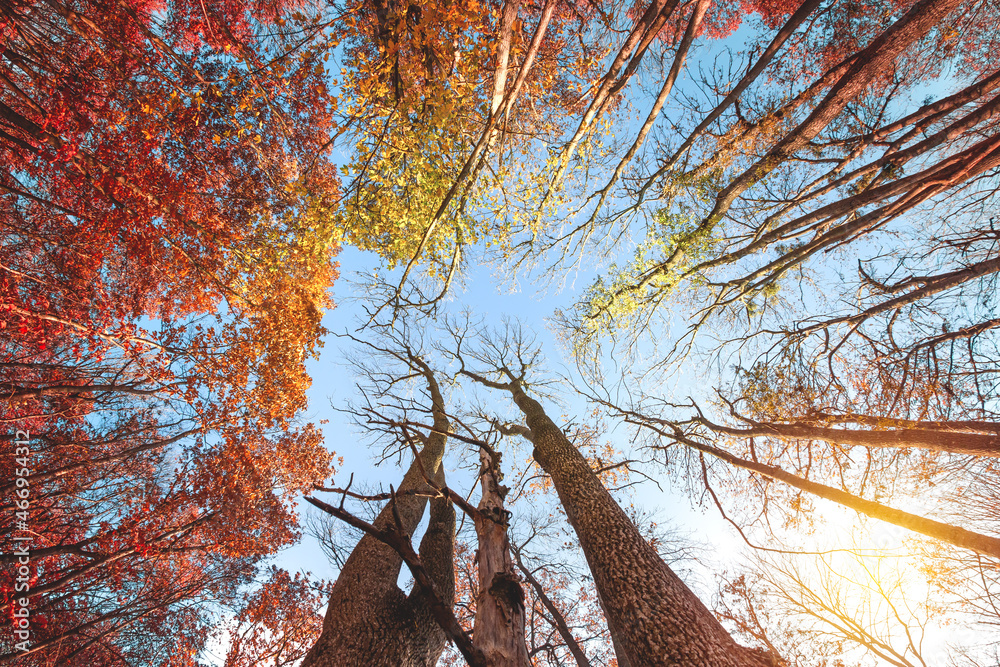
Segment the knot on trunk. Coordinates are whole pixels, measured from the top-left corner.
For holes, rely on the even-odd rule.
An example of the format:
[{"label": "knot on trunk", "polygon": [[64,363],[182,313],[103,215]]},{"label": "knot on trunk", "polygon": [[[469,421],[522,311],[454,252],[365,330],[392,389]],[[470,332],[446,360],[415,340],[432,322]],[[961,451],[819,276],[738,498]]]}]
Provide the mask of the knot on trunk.
[{"label": "knot on trunk", "polygon": [[510,517],[512,516],[511,512],[501,507],[491,505],[486,507],[480,508],[480,512],[489,520],[500,526],[506,527],[508,525]]},{"label": "knot on trunk", "polygon": [[497,572],[493,577],[488,592],[507,613],[508,619],[514,613],[524,609],[524,593],[518,576],[509,572]]}]

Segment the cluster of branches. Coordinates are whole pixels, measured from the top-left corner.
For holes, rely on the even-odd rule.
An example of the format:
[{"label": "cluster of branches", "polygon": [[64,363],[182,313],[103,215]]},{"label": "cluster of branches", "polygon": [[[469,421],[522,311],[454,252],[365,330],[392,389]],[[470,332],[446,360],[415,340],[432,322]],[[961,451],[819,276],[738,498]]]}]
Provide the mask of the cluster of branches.
[{"label": "cluster of branches", "polygon": [[[386,327],[364,342],[367,401],[354,411],[360,423],[384,437],[390,451],[410,452],[413,461],[401,483],[387,494],[362,494],[347,487],[319,487],[316,491],[339,494],[338,505],[310,496],[312,505],[365,533],[345,561],[332,593],[322,634],[302,664],[318,666],[341,664],[363,655],[371,664],[433,665],[449,638],[470,665],[529,665],[540,659],[559,665],[560,656],[588,666],[611,644],[619,664],[771,665],[780,659],[764,651],[738,645],[672,569],[600,479],[611,468],[584,457],[582,442],[569,440],[573,430],[558,427],[535,397],[539,387],[530,379],[540,358],[536,344],[515,325],[493,335],[457,321],[446,326],[447,342],[431,346],[403,320],[396,319],[394,328]],[[593,579],[591,619],[578,617],[585,607],[568,612],[558,600],[574,593],[551,586],[559,581],[529,565],[531,536],[511,546],[509,499],[523,504],[531,497],[504,487],[500,443],[507,438],[529,443],[533,460],[552,487]],[[475,569],[463,614],[455,615],[455,506],[475,527]],[[464,384],[508,396],[518,416],[510,420],[475,406],[465,415],[453,404],[455,389]],[[480,493],[476,507],[444,481],[445,446],[453,441],[463,448],[453,453],[460,467],[472,463]],[[373,522],[366,521],[344,506],[347,498],[363,501],[388,500]],[[430,498],[430,521],[417,553],[410,541]],[[396,584],[404,562],[414,578],[413,592],[405,596]],[[454,371],[450,376],[430,365],[431,353]],[[557,640],[539,644],[535,638],[541,630]],[[580,636],[572,628],[581,625],[598,634]],[[460,622],[461,615],[471,621],[471,631]],[[508,443],[507,454],[516,453],[515,443]]]},{"label": "cluster of branches", "polygon": [[[448,639],[470,665],[604,664],[612,647],[618,664],[807,665],[836,656],[861,655],[904,666],[925,664],[923,633],[936,614],[962,615],[985,628],[996,622],[996,564],[1000,559],[1000,537],[995,536],[995,512],[965,513],[961,498],[940,517],[894,507],[877,496],[898,501],[904,480],[886,478],[903,470],[906,460],[883,461],[879,450],[925,449],[925,473],[953,492],[945,470],[929,468],[937,456],[964,456],[963,476],[978,473],[981,483],[966,492],[966,508],[987,500],[997,507],[991,472],[996,450],[968,445],[991,424],[896,424],[895,432],[876,434],[833,428],[808,432],[753,421],[743,432],[712,421],[699,410],[686,422],[659,416],[652,397],[627,408],[593,392],[591,400],[652,436],[647,445],[663,454],[665,465],[708,496],[744,539],[763,554],[752,572],[727,580],[714,615],[671,569],[670,561],[608,490],[608,460],[588,459],[586,443],[571,426],[557,427],[540,403],[559,389],[544,380],[538,346],[515,324],[495,332],[450,320],[429,343],[429,332],[397,317],[394,324],[360,340],[365,402],[351,409],[359,424],[385,446],[385,455],[413,459],[403,481],[387,493],[363,493],[348,486],[315,488],[338,498],[334,503],[308,496],[311,504],[364,535],[345,560],[330,600],[322,634],[306,659],[306,665],[336,664],[342,657],[365,654],[376,664],[434,665]],[[813,521],[816,502],[833,502],[865,519],[866,532],[879,522],[903,531],[889,556],[859,537],[854,545],[809,552],[782,545],[788,535],[774,527],[770,544],[757,544],[763,532],[753,528],[778,516],[801,527]],[[527,490],[517,452],[518,438],[531,447],[527,475],[541,474],[542,494],[551,493],[586,564],[587,578],[564,554],[537,551],[540,534],[558,534],[557,521],[536,518],[520,539],[510,517],[527,516],[540,497]],[[448,460],[452,471],[473,468],[479,503],[443,480]],[[513,414],[491,401],[460,409],[459,397],[473,392],[509,396]],[[453,507],[475,525],[474,542],[457,548]],[[928,579],[903,573],[915,544],[922,544]],[[860,479],[849,464],[849,451],[870,457],[860,491],[850,487]],[[345,502],[386,503],[373,521],[364,519]],[[417,551],[410,543],[429,499],[430,522]],[[404,563],[413,576],[413,591],[405,596],[396,584]],[[760,647],[750,650],[735,643],[716,615],[735,633]],[[520,480],[514,490],[501,484],[504,477]],[[734,444],[742,437],[751,439],[743,452]],[[914,601],[914,587],[924,591],[924,599]]]}]

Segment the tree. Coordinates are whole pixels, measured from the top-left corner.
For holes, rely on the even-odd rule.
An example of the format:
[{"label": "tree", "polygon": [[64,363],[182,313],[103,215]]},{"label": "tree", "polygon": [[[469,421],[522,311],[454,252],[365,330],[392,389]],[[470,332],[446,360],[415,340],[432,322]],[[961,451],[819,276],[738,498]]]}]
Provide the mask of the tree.
[{"label": "tree", "polygon": [[231,639],[225,661],[225,667],[248,667],[267,664],[276,667],[294,664],[304,656],[311,643],[320,632],[322,620],[318,612],[328,594],[329,584],[310,581],[308,575],[292,574],[273,566],[268,573],[269,577],[238,612],[226,629]]},{"label": "tree", "polygon": [[656,428],[657,419],[630,416],[635,422],[652,429],[659,434],[703,453],[709,454],[736,467],[762,475],[770,479],[783,482],[808,493],[843,505],[860,513],[910,529],[936,539],[989,556],[1000,557],[1000,538],[987,534],[978,534],[965,529],[897,510],[865,499],[844,491],[792,475],[774,466],[759,462],[743,459],[719,448],[701,443],[685,435],[680,429],[675,428],[666,431]]},{"label": "tree", "polygon": [[[433,372],[409,346],[407,340],[388,334],[388,340],[394,347],[370,345],[372,351],[383,357],[401,363],[409,374],[415,374],[424,381],[431,403],[432,429],[425,435],[407,430],[403,434],[415,451],[414,440],[420,439],[423,445],[397,489],[392,492],[390,502],[370,525],[360,522],[368,531],[348,557],[332,590],[322,633],[303,661],[304,667],[320,667],[358,662],[375,665],[434,665],[444,648],[445,633],[435,616],[444,612],[450,615],[454,596],[454,544],[455,514],[449,497],[436,497],[431,501],[430,524],[420,545],[419,562],[426,581],[417,584],[407,597],[398,589],[397,581],[404,558],[383,535],[389,534],[407,547],[433,491],[432,482],[439,488],[444,485],[443,456],[450,426],[442,396]],[[315,498],[306,497],[314,506],[341,518],[351,517],[343,509],[343,497],[349,492],[344,489],[340,508],[335,508]],[[417,557],[410,546],[408,556]]]},{"label": "tree", "polygon": [[[323,77],[315,71],[315,51],[278,25],[286,10],[281,4],[264,7],[258,24],[245,9],[219,3],[170,5],[167,20],[147,8],[137,10],[123,4],[115,11],[99,2],[72,7],[56,3],[24,3],[6,7],[2,151],[13,170],[4,176],[4,218],[11,269],[6,272],[7,303],[31,310],[48,301],[40,313],[88,327],[88,320],[77,321],[81,311],[104,306],[110,321],[144,315],[169,318],[213,308],[222,299],[244,297],[232,282],[255,262],[260,244],[276,241],[283,229],[282,213],[299,205],[292,184],[319,197],[335,194],[336,178],[319,150],[330,121]],[[96,303],[77,300],[75,293],[94,294]],[[48,299],[28,296],[37,289],[48,290]],[[306,19],[299,28],[307,34],[314,27]]]},{"label": "tree", "polygon": [[[389,269],[403,265],[392,304],[425,307],[436,306],[459,274],[464,257],[479,244],[507,258],[533,255],[539,248],[557,247],[577,236],[589,238],[593,225],[583,225],[566,235],[555,231],[546,219],[573,204],[568,192],[577,187],[577,175],[610,158],[601,136],[616,117],[620,96],[652,58],[674,51],[670,73],[640,135],[600,195],[599,209],[643,143],[682,70],[693,41],[705,29],[715,37],[726,35],[740,23],[742,12],[759,12],[770,20],[792,11],[785,3],[747,4],[734,13],[702,1],[695,9],[672,1],[656,0],[638,7],[618,2],[579,4],[552,1],[537,7],[515,2],[491,3],[493,22],[477,6],[459,3],[430,11],[420,3],[347,3],[351,18],[335,33],[348,48],[349,66],[342,70],[345,102],[342,126],[354,142],[354,151],[345,170],[349,182],[339,223],[351,243],[380,253]],[[410,304],[401,301],[414,268],[422,264],[437,284],[435,294]],[[796,26],[809,13],[798,12]]]},{"label": "tree", "polygon": [[[789,368],[773,364],[745,376],[738,401],[719,400],[733,427],[709,418],[699,409],[687,420],[657,416],[681,407],[647,398],[617,412],[627,421],[657,435],[649,444],[659,449],[669,465],[691,479],[699,479],[719,510],[754,549],[804,558],[818,554],[787,545],[789,525],[801,532],[819,531],[813,522],[820,505],[809,499],[822,497],[857,513],[862,526],[863,515],[933,539],[936,546],[916,548],[912,539],[886,555],[855,537],[858,562],[871,580],[869,586],[849,590],[846,578],[830,589],[831,573],[824,584],[795,575],[776,583],[780,572],[792,572],[772,558],[758,565],[756,576],[769,580],[769,594],[736,588],[730,590],[748,611],[725,615],[758,640],[773,632],[787,638],[797,630],[777,628],[776,599],[794,602],[798,610],[834,628],[839,652],[852,642],[891,664],[921,664],[920,648],[903,619],[918,605],[933,617],[971,619],[955,622],[989,623],[996,612],[982,602],[994,596],[991,569],[1000,553],[992,511],[992,493],[972,497],[968,491],[996,478],[990,450],[960,448],[961,433],[989,433],[994,427],[990,421],[924,421],[838,412],[832,401],[821,411],[815,407],[828,396],[811,392],[807,378],[794,393],[778,380]],[[888,575],[871,572],[906,568],[886,563],[902,559],[926,576],[925,590],[940,590],[921,602],[889,588]],[[861,618],[852,612],[854,598],[901,621],[910,648],[895,646],[897,630],[882,634],[874,617]],[[749,537],[754,523],[765,529],[770,540],[763,545]],[[770,628],[753,625],[764,609],[770,609]],[[782,415],[802,414],[798,423],[780,423]],[[738,404],[753,410],[754,418],[737,411]],[[924,511],[896,509],[905,502]],[[827,429],[828,424],[851,425],[855,428]],[[977,581],[974,591],[959,581]],[[940,433],[941,440],[920,435]],[[933,506],[934,519],[925,516]]]},{"label": "tree", "polygon": [[[590,464],[546,414],[540,404],[526,393],[527,371],[539,354],[521,333],[511,328],[495,337],[484,337],[477,352],[465,347],[477,334],[452,326],[453,344],[444,350],[459,366],[458,376],[487,387],[508,392],[524,416],[526,424],[495,422],[493,429],[530,439],[534,461],[549,475],[588,564],[621,664],[772,665],[774,660],[765,653],[739,646],[667,565],[601,483]],[[493,473],[497,462],[483,440],[452,434],[452,438],[469,439],[488,462],[480,468],[481,500],[476,509],[438,482],[431,486],[442,499],[452,499],[477,521],[479,592],[476,599],[476,618],[472,639],[450,629],[451,617],[441,623],[471,665],[492,665],[527,659],[524,649],[524,592],[509,549],[501,490]],[[405,634],[397,631],[392,639],[380,639],[376,648],[368,647],[367,629],[337,630],[351,618],[368,618],[366,612],[380,606],[366,594],[365,604],[351,613],[350,597],[338,598],[337,589],[382,590],[372,574],[393,566],[384,578],[395,598],[403,599],[395,584],[400,562],[406,560],[420,588],[427,589],[417,574],[429,564],[407,551],[410,533],[420,514],[403,520],[402,503],[423,503],[409,493],[415,483],[404,481],[373,525],[362,523],[344,510],[313,499],[320,508],[368,531],[343,568],[350,575],[353,561],[366,563],[366,572],[338,580],[324,633],[306,662],[319,660],[336,641],[365,644],[364,650],[385,651],[387,646],[406,645]],[[427,383],[434,423],[422,452],[437,438],[442,440],[450,425],[441,413],[443,402],[431,369],[412,342],[384,333],[393,344],[369,343],[369,348],[402,362],[401,372],[394,372],[376,361],[367,373],[378,378],[383,392],[368,401],[372,406],[398,402],[394,390],[401,377],[414,376]],[[396,440],[409,441],[409,449],[415,449],[410,431],[422,426],[407,410],[392,419],[375,406],[364,410],[367,424],[394,430]],[[407,475],[421,468],[424,482],[429,485],[441,458],[437,455],[429,462],[416,457]],[[356,554],[376,546],[384,552],[378,560],[373,554],[361,561]],[[389,535],[390,514],[396,515],[395,538]],[[369,618],[364,628],[382,626]],[[353,649],[343,646],[337,655]]]},{"label": "tree", "polygon": [[524,417],[525,424],[509,424],[506,429],[527,439],[533,446],[532,458],[549,474],[589,564],[620,660],[632,664],[772,665],[771,657],[736,644],[709,611],[661,559],[599,481],[583,456],[546,414],[540,403],[525,392],[526,375],[538,354],[517,331],[509,331],[507,337],[484,341],[483,351],[473,357],[486,366],[485,374],[466,368],[460,348],[455,354],[462,364],[461,373],[487,387],[508,392]]},{"label": "tree", "polygon": [[[865,239],[932,204],[939,206],[963,190],[973,197],[983,175],[995,166],[992,138],[995,72],[975,70],[946,98],[914,109],[899,97],[906,89],[936,76],[944,61],[964,56],[944,46],[940,32],[969,20],[969,15],[950,6],[917,3],[863,48],[826,69],[822,75],[775,101],[776,92],[759,79],[765,71],[780,79],[781,45],[810,38],[815,32],[794,33],[804,16],[793,16],[745,76],[733,83],[706,82],[708,86],[735,88],[688,133],[677,150],[667,150],[663,165],[632,193],[635,204],[607,216],[607,224],[616,224],[655,202],[647,200],[658,187],[665,193],[650,212],[645,241],[637,248],[633,261],[598,280],[567,321],[587,340],[602,331],[640,332],[671,294],[699,297],[691,335],[710,322],[734,318],[744,306],[749,326],[775,313],[780,285],[829,250]],[[858,314],[867,319],[889,307],[901,307],[991,271],[985,264],[965,267],[942,274],[933,286],[910,292],[916,283],[897,284],[898,299]],[[820,323],[806,327],[789,326],[798,334],[820,331]],[[837,323],[857,324],[859,318],[836,319]]]},{"label": "tree", "polygon": [[477,578],[480,588],[476,597],[477,610],[473,635],[474,644],[483,652],[486,665],[527,667],[531,664],[526,641],[526,604],[520,576],[514,564],[509,537],[509,512],[505,507],[504,501],[509,489],[501,485],[502,473],[500,468],[501,458],[497,450],[492,450],[484,444],[482,448],[479,481],[481,494],[474,519],[478,546],[476,557],[478,567]]},{"label": "tree", "polygon": [[[505,509],[501,512],[480,512],[485,498],[496,508],[497,493],[482,492],[477,511],[466,510],[478,530],[457,548],[456,581],[456,615],[466,632],[472,632],[473,643],[487,650],[500,646],[502,650],[496,660],[502,664],[504,648],[511,663],[525,648],[532,664],[549,665],[575,664],[584,666],[611,664],[614,656],[606,621],[572,531],[557,508],[551,508],[546,500],[552,487],[534,463],[501,437],[494,417],[476,408],[464,415],[462,425],[477,434],[467,458],[489,458],[492,468],[503,471],[495,478],[506,482],[498,487]],[[607,448],[599,446],[578,430],[573,437],[606,484],[612,480],[612,471],[620,471],[628,464],[614,461]],[[458,652],[452,651],[445,655],[447,665],[465,664]],[[606,457],[603,465],[593,456],[594,452]],[[483,475],[481,463],[479,485],[482,490]],[[523,624],[517,611],[523,607]]]},{"label": "tree", "polygon": [[[448,287],[458,271],[465,248],[485,239],[499,243],[505,234],[483,218],[469,215],[467,208],[480,207],[486,188],[476,184],[493,147],[519,155],[524,136],[546,133],[553,123],[537,107],[574,108],[577,77],[586,76],[592,46],[580,41],[578,46],[561,35],[581,33],[595,13],[591,7],[563,7],[552,1],[539,8],[515,2],[489,3],[497,22],[477,3],[457,3],[435,8],[416,3],[376,2],[347,3],[352,17],[336,34],[345,44],[352,64],[343,77],[345,126],[356,145],[345,171],[350,179],[339,222],[349,243],[380,253],[390,268],[405,263],[403,283],[418,262]],[[516,71],[511,64],[518,55],[522,59]]]},{"label": "tree", "polygon": [[[25,447],[6,437],[0,444],[5,485],[4,551],[11,554],[16,532],[31,535],[30,602],[33,616],[29,661],[110,665],[130,660],[192,665],[217,619],[215,610],[236,597],[262,559],[296,538],[291,496],[328,473],[330,459],[315,428],[294,423],[309,382],[303,362],[319,350],[322,310],[333,305],[326,291],[336,276],[336,238],[316,224],[318,213],[337,193],[337,179],[321,151],[329,121],[329,99],[308,38],[315,20],[305,17],[282,29],[290,8],[278,5],[249,9],[216,3],[173,3],[157,7],[97,4],[17,3],[4,6],[4,53],[0,68],[0,149],[11,169],[0,177],[3,235],[0,322],[5,338],[0,360],[3,420],[30,434]],[[6,628],[16,607],[15,582],[9,570],[3,580]],[[28,507],[13,513],[15,473],[28,483]],[[0,661],[18,660],[11,632],[4,632]]]},{"label": "tree", "polygon": [[899,553],[887,556],[847,552],[812,556],[774,554],[761,557],[752,574],[742,575],[725,584],[717,613],[737,624],[742,632],[782,646],[782,655],[794,656],[790,664],[802,665],[819,663],[824,656],[837,655],[860,662],[867,654],[883,663],[903,667],[914,667],[933,664],[923,650],[928,641],[928,628],[935,613],[939,613],[930,598],[913,600],[912,592],[924,589],[918,569],[908,570],[906,556]]},{"label": "tree", "polygon": [[[257,561],[296,538],[289,500],[300,488],[327,474],[329,458],[314,427],[294,428],[262,418],[251,401],[218,403],[228,416],[198,409],[199,402],[220,398],[203,390],[188,394],[197,378],[180,376],[182,382],[158,383],[136,371],[140,362],[157,360],[140,355],[77,364],[74,384],[40,384],[5,403],[3,416],[31,430],[26,444],[5,439],[8,499],[4,535],[12,555],[15,536],[30,535],[32,632],[31,651],[40,659],[74,661],[124,651],[162,653],[156,642],[173,643],[174,635],[186,637],[172,659],[192,659],[215,622],[211,605],[226,603],[252,577]],[[24,506],[15,507],[15,464],[28,492]],[[3,583],[7,603],[13,604],[14,577],[10,569]],[[17,658],[12,646],[4,645],[3,660]]]},{"label": "tree", "polygon": [[[597,189],[592,198],[607,213],[583,204],[551,244],[564,247],[598,233],[620,240],[637,237],[630,223],[646,215],[646,233],[631,259],[600,278],[564,321],[583,363],[599,364],[604,340],[654,358],[655,381],[619,358],[630,378],[592,393],[623,409],[616,414],[658,431],[663,440],[653,440],[672,470],[696,489],[754,495],[755,511],[730,517],[742,529],[776,519],[805,526],[816,495],[920,531],[989,559],[995,557],[995,527],[964,515],[967,508],[953,497],[979,475],[995,476],[995,312],[995,238],[989,211],[995,202],[997,72],[983,61],[944,89],[942,100],[906,97],[915,85],[938,79],[949,62],[978,60],[978,18],[968,6],[922,3],[895,6],[861,26],[845,3],[796,12],[733,76],[724,71],[702,82],[703,95],[690,95],[691,119],[674,120],[660,153],[634,169],[631,190],[621,186],[618,199]],[[690,360],[706,358],[718,396],[699,396],[699,405],[669,403],[651,386]],[[834,50],[819,26],[828,18],[859,30]],[[546,246],[534,239],[523,244],[525,258]],[[655,338],[667,342],[660,355],[649,355]],[[895,508],[914,500],[923,507],[905,513]],[[805,63],[802,85],[787,77]],[[613,402],[611,386],[634,396]],[[792,49],[805,55],[790,66]],[[941,503],[933,515],[927,508],[932,499]],[[735,360],[738,382],[727,372]],[[714,401],[715,415],[700,407]],[[636,391],[633,377],[647,380]]]},{"label": "tree", "polygon": [[[0,464],[38,488],[29,509],[6,513],[7,535],[21,522],[39,535],[30,576],[36,620],[31,661],[193,663],[219,608],[253,580],[262,559],[296,538],[291,498],[305,490],[339,493],[340,506],[309,496],[313,504],[364,533],[344,563],[316,643],[281,618],[259,616],[260,607],[276,599],[307,627],[316,627],[303,582],[278,574],[239,615],[232,660],[433,664],[449,638],[470,664],[593,663],[612,646],[621,664],[766,665],[780,660],[764,632],[757,638],[770,652],[742,647],[674,571],[610,488],[606,464],[585,455],[588,439],[550,418],[531,343],[513,327],[492,337],[455,324],[449,344],[423,346],[406,310],[438,311],[470,249],[559,278],[592,247],[628,252],[564,318],[580,362],[597,368],[602,342],[624,338],[630,351],[644,351],[658,316],[693,315],[653,363],[659,371],[706,352],[716,412],[665,403],[656,389],[630,404],[592,397],[653,434],[651,450],[726,513],[724,489],[759,500],[759,516],[727,515],[749,543],[771,516],[806,525],[814,496],[937,539],[946,578],[981,577],[965,606],[988,614],[996,592],[989,565],[1000,553],[991,513],[975,514],[959,494],[996,482],[996,232],[991,217],[1000,152],[996,128],[1000,75],[991,57],[996,7],[980,0],[748,2],[431,3],[364,0],[320,7],[270,2],[245,8],[225,3],[114,4],[85,2],[20,2],[1,9],[0,149],[11,168],[0,177],[0,327],[10,339],[0,358],[0,418],[32,431],[32,465]],[[409,464],[400,486],[375,495],[315,484],[332,470],[315,428],[297,423],[309,381],[304,362],[318,354],[340,240],[378,253],[399,279],[376,294],[368,326],[382,333],[368,346],[387,367],[368,367],[370,401],[355,414]],[[553,563],[531,557],[511,518],[527,501],[501,482],[513,470],[536,475],[563,512],[594,583],[566,586]],[[476,574],[454,592],[455,506],[477,530],[460,566]],[[721,54],[725,37],[745,21],[760,28],[743,55]],[[948,500],[942,515],[900,504],[933,484],[924,497]],[[371,522],[344,508],[347,500],[386,503]],[[343,195],[328,151],[349,144]],[[467,406],[458,389],[493,394],[483,405]],[[15,612],[14,578],[0,581],[6,608]],[[408,596],[396,584],[404,562],[415,580]],[[412,544],[428,504],[431,522],[417,551]],[[943,99],[917,101],[931,84],[947,89]],[[480,492],[476,506],[445,483],[450,483]],[[0,442],[0,454],[21,451],[11,438]],[[736,359],[737,376],[713,372]]]}]

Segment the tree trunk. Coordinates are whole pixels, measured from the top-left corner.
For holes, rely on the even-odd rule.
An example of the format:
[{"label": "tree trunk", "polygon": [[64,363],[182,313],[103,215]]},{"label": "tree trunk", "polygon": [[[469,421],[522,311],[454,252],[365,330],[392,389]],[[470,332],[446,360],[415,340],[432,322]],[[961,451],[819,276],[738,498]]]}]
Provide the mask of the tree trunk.
[{"label": "tree trunk", "polygon": [[[853,424],[885,428],[933,430],[951,432],[960,432],[982,434],[993,434],[1000,435],[1000,422],[980,420],[917,420],[862,414],[840,414],[818,413],[807,420],[809,425],[822,424],[828,426],[834,424]],[[996,324],[989,328],[1000,325],[1000,320],[990,320]],[[806,422],[804,418],[799,422]],[[968,328],[958,331],[967,331]]]},{"label": "tree trunk", "polygon": [[[455,592],[454,573],[455,510],[451,501],[446,498],[433,498],[430,503],[430,521],[419,548],[420,559],[432,581],[436,592],[444,604],[451,608],[454,603]],[[403,661],[396,664],[424,665],[431,667],[437,664],[447,642],[447,637],[431,611],[426,592],[415,585],[408,598],[406,606],[398,616],[404,620],[408,618],[407,610],[412,610],[415,627],[408,633],[410,663]],[[443,473],[435,480],[441,485],[445,484]]]},{"label": "tree trunk", "polygon": [[959,527],[926,518],[864,499],[848,492],[805,479],[774,466],[743,459],[721,449],[676,435],[662,434],[687,446],[741,468],[787,484],[821,498],[833,501],[843,506],[876,519],[887,522],[949,544],[1000,559],[1000,538],[973,532]]},{"label": "tree trunk", "polygon": [[580,143],[596,119],[602,114],[616,94],[630,81],[649,46],[659,33],[677,6],[677,0],[652,0],[629,33],[604,76],[574,134],[568,141],[560,153],[559,161],[550,180],[549,190],[545,197],[545,201],[561,183],[567,169]]},{"label": "tree trunk", "polygon": [[525,394],[517,381],[507,387],[525,417],[528,428],[525,434],[534,444],[534,458],[551,477],[569,521],[576,533],[591,570],[619,655],[633,667],[770,667],[777,660],[768,654],[738,645],[704,605],[643,538],[636,527],[600,482],[584,458],[563,433],[548,417],[539,403]]},{"label": "tree trunk", "polygon": [[831,443],[878,448],[916,448],[939,452],[973,456],[1000,457],[1000,435],[920,428],[910,428],[886,430],[872,430],[827,428],[797,423],[760,423],[744,429],[715,424],[704,420],[704,424],[716,432],[739,437],[770,437],[782,440],[819,440]]},{"label": "tree trunk", "polygon": [[499,37],[496,58],[496,66],[490,112],[494,114],[500,109],[504,96],[508,77],[510,53],[513,35],[513,27],[517,19],[519,7],[519,0],[505,0],[503,7],[499,32]]},{"label": "tree trunk", "polygon": [[482,494],[475,523],[478,540],[477,562],[480,589],[476,601],[476,615],[473,634],[473,644],[483,652],[489,667],[532,667],[525,642],[525,616],[524,593],[512,562],[508,534],[508,515],[503,502],[508,489],[499,484],[499,460],[483,450],[480,479]]},{"label": "tree trunk", "polygon": [[[346,667],[357,665],[376,667],[433,667],[444,649],[446,635],[432,616],[423,593],[416,587],[408,597],[396,585],[403,561],[394,549],[367,533],[355,547],[341,571],[330,597],[320,638],[303,660],[301,667]],[[433,429],[418,457],[414,459],[397,491],[397,497],[382,510],[372,525],[379,530],[392,530],[395,525],[392,506],[394,501],[403,532],[410,537],[422,518],[428,498],[411,493],[431,490],[424,476],[425,472],[441,486],[445,482],[441,462],[450,425],[444,413],[443,400],[432,377],[428,374],[428,382],[434,406]],[[454,600],[453,558],[455,515],[450,500],[436,497],[431,504],[430,523],[420,546],[420,558],[443,602],[450,607]]]},{"label": "tree trunk", "polygon": [[919,0],[909,11],[858,54],[842,77],[836,82],[809,116],[773,147],[765,157],[742,174],[720,194],[710,219],[723,215],[738,195],[750,185],[759,180],[785,159],[804,146],[839,115],[848,104],[862,94],[871,82],[889,70],[894,60],[913,43],[925,35],[961,4],[961,0]]}]

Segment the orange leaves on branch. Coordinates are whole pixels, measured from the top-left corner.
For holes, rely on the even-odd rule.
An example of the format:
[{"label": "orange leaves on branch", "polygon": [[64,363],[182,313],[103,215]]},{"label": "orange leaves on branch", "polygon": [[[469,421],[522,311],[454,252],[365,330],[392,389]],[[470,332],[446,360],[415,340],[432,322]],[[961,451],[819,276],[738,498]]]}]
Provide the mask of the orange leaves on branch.
[{"label": "orange leaves on branch", "polygon": [[247,601],[226,628],[230,640],[229,649],[224,663],[224,667],[254,667],[265,664],[278,665],[290,665],[302,658],[315,642],[322,628],[321,609],[326,602],[332,585],[328,582],[312,580],[308,574],[297,573],[293,576],[284,570],[273,567],[267,572],[268,578]]}]

